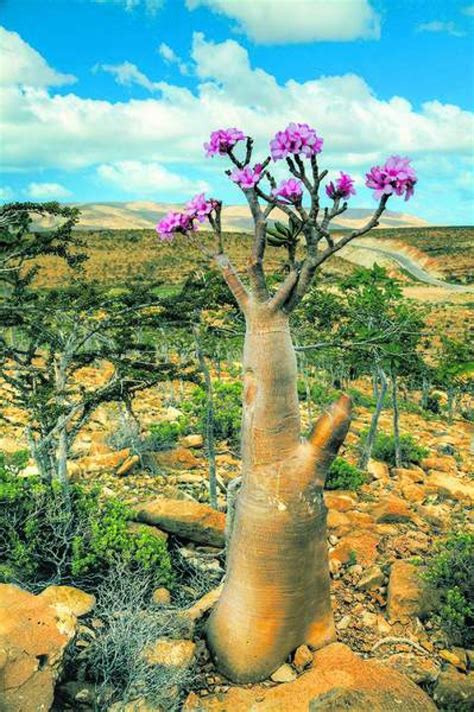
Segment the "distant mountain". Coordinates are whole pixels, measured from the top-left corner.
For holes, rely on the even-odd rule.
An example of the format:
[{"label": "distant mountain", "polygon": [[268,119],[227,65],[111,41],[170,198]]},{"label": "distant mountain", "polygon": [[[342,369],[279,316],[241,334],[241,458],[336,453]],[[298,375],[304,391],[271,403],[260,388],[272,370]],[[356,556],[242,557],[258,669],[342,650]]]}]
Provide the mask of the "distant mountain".
[{"label": "distant mountain", "polygon": [[[161,217],[170,210],[179,210],[181,206],[174,204],[166,204],[151,202],[137,201],[133,202],[113,202],[73,204],[81,210],[80,229],[153,229]],[[225,231],[248,232],[252,231],[252,222],[246,205],[231,205],[223,208],[223,227]],[[380,228],[410,228],[428,226],[428,222],[418,217],[402,213],[388,211],[381,217]],[[359,228],[373,212],[368,209],[355,209],[349,209],[332,224],[333,228]],[[277,210],[270,216],[274,219],[286,220],[284,214]]]}]

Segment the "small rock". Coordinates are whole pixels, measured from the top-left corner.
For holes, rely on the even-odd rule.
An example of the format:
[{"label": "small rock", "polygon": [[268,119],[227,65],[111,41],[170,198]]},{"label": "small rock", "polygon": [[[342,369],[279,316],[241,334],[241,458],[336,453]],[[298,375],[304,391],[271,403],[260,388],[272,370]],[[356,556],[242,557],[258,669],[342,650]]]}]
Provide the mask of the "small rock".
[{"label": "small rock", "polygon": [[183,447],[189,448],[193,448],[198,449],[203,447],[203,436],[200,434],[189,434],[181,439],[181,443]]},{"label": "small rock", "polygon": [[154,590],[152,597],[153,602],[157,605],[169,605],[171,602],[171,594],[169,590],[163,587],[161,587]]},{"label": "small rock", "polygon": [[144,651],[144,656],[148,664],[152,665],[154,664],[166,667],[179,668],[185,668],[190,666],[194,659],[196,650],[196,644],[188,640],[180,640],[160,639]]},{"label": "small rock", "polygon": [[362,531],[344,537],[341,541],[329,555],[330,560],[336,559],[345,564],[351,561],[355,557],[355,563],[359,563],[365,566],[369,566],[373,564],[377,556],[377,551],[378,537],[370,532]]},{"label": "small rock", "polygon": [[400,498],[393,496],[389,496],[378,504],[372,511],[372,513],[377,523],[393,523],[410,522],[413,518],[413,514],[408,507],[405,501]]},{"label": "small rock", "polygon": [[367,471],[375,480],[388,479],[389,477],[389,469],[387,464],[383,462],[371,459],[370,459],[367,466]]},{"label": "small rock", "polygon": [[295,651],[293,660],[293,664],[297,671],[300,672],[311,664],[313,660],[313,655],[309,648],[305,645],[301,645]]},{"label": "small rock", "polygon": [[349,626],[351,622],[351,616],[348,615],[344,615],[342,619],[335,624],[337,629],[340,630],[346,630]]},{"label": "small rock", "polygon": [[422,468],[427,471],[431,470],[435,470],[440,472],[449,473],[456,473],[457,469],[457,463],[454,457],[450,456],[444,456],[442,457],[429,457],[422,460],[421,463]]},{"label": "small rock", "polygon": [[443,472],[431,471],[426,479],[426,492],[441,495],[456,500],[465,500],[474,501],[474,485],[463,481],[456,476],[447,474]]},{"label": "small rock", "polygon": [[116,471],[116,475],[120,477],[125,475],[129,473],[140,461],[140,457],[137,455],[133,455],[125,460]]},{"label": "small rock", "polygon": [[288,664],[286,663],[281,666],[271,675],[271,679],[275,682],[283,683],[287,683],[296,680],[297,675],[294,669]]},{"label": "small rock", "polygon": [[94,608],[96,601],[95,596],[87,593],[78,588],[71,586],[59,586],[51,585],[42,591],[38,597],[52,605],[60,604],[68,608],[75,616],[79,617],[87,614]]},{"label": "small rock", "polygon": [[325,503],[329,510],[335,510],[339,512],[344,512],[348,511],[352,509],[356,506],[356,500],[352,497],[348,495],[337,494],[333,492],[324,491],[324,497]]},{"label": "small rock", "polygon": [[366,570],[361,577],[357,584],[357,588],[361,590],[372,590],[376,589],[381,586],[384,582],[384,574],[379,566],[374,565]]},{"label": "small rock", "polygon": [[206,505],[192,501],[165,499],[159,499],[134,507],[138,521],[158,526],[163,529],[186,539],[200,543],[216,546],[224,546],[225,540],[225,515]]},{"label": "small rock", "polygon": [[422,685],[433,683],[438,677],[440,673],[440,668],[431,658],[417,656],[411,653],[399,653],[389,656],[384,662],[408,677],[417,684]]},{"label": "small rock", "polygon": [[406,622],[411,617],[417,617],[424,618],[436,606],[436,595],[431,592],[426,584],[421,578],[422,568],[402,560],[397,560],[392,564],[389,581],[387,601],[387,613],[390,621],[397,621]]},{"label": "small rock", "polygon": [[456,649],[450,650],[444,649],[440,650],[439,654],[441,658],[460,670],[465,672],[467,668],[467,657],[464,649]]}]

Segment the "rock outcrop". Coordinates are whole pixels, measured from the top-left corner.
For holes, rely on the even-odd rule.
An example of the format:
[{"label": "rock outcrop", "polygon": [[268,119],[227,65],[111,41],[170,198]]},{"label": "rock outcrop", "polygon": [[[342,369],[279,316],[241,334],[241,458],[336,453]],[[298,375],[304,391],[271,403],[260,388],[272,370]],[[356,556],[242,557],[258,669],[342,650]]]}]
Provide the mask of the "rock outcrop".
[{"label": "rock outcrop", "polygon": [[198,543],[214,546],[224,546],[225,540],[225,515],[206,505],[195,502],[183,500],[159,499],[152,502],[135,506],[136,517],[138,521],[158,526],[166,531]]}]

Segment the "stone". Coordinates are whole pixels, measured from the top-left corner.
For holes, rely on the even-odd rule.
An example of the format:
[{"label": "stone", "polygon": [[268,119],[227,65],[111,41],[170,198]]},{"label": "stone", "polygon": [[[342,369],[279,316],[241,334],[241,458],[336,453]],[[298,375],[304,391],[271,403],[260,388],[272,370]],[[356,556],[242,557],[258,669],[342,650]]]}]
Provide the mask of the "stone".
[{"label": "stone", "polygon": [[436,681],[440,673],[440,666],[428,657],[423,657],[410,653],[397,653],[384,660],[384,663],[397,670],[411,679],[414,683],[423,685],[430,684]]},{"label": "stone", "polygon": [[423,483],[424,479],[424,471],[419,468],[415,469],[401,468],[393,468],[391,472],[393,477],[401,481],[405,481],[407,483]]},{"label": "stone", "polygon": [[146,533],[156,538],[161,539],[164,541],[168,540],[169,536],[167,532],[161,530],[155,526],[137,522],[127,522],[127,529],[131,534],[138,535]]},{"label": "stone", "polygon": [[132,471],[136,465],[140,462],[140,457],[137,455],[133,455],[125,460],[116,471],[116,475],[120,477],[125,475]]},{"label": "stone", "polygon": [[413,514],[408,507],[405,501],[400,498],[393,496],[389,496],[374,507],[371,512],[377,523],[399,523],[412,521],[414,515]]},{"label": "stone", "polygon": [[52,605],[40,596],[36,596],[10,584],[0,584],[0,649],[7,653],[0,671],[0,687],[2,691],[2,709],[21,712],[47,712],[53,704],[55,684],[62,671],[62,660],[66,648],[75,635],[77,620],[67,607],[59,605]]},{"label": "stone", "polygon": [[171,450],[167,450],[153,453],[153,459],[157,466],[166,469],[190,469],[198,467],[201,464],[194,454],[188,448],[182,447],[178,447]]},{"label": "stone", "polygon": [[328,529],[343,529],[348,531],[350,527],[350,521],[348,517],[344,513],[333,510],[329,510],[327,518],[327,525]]},{"label": "stone", "polygon": [[297,678],[297,674],[289,664],[285,663],[278,668],[271,676],[271,680],[275,682],[284,683],[288,683],[293,681]]},{"label": "stone", "polygon": [[297,671],[301,672],[310,665],[312,664],[313,660],[313,654],[309,648],[305,645],[300,645],[296,650],[294,654],[293,660],[293,664]]},{"label": "stone", "polygon": [[369,567],[363,574],[357,584],[357,588],[360,590],[366,590],[368,591],[376,589],[383,585],[385,577],[380,567],[375,565],[376,566]]},{"label": "stone", "polygon": [[147,702],[145,698],[138,698],[129,702],[117,702],[108,707],[107,712],[165,712],[164,707],[157,707],[156,704],[151,704]]},{"label": "stone", "polygon": [[60,604],[68,608],[76,617],[80,617],[91,612],[95,605],[96,601],[95,596],[87,593],[78,588],[71,586],[58,586],[52,585],[44,589],[38,597],[52,605]]},{"label": "stone", "polygon": [[348,511],[352,509],[356,506],[356,500],[352,497],[348,495],[337,494],[333,492],[324,491],[324,497],[325,503],[329,510],[335,510],[339,512],[344,512]]},{"label": "stone", "polygon": [[402,484],[400,489],[404,498],[409,502],[423,502],[426,497],[426,492],[424,487],[416,484],[410,483],[412,484]]},{"label": "stone", "polygon": [[173,422],[178,420],[183,416],[183,412],[180,410],[171,406],[169,406],[164,413],[163,418],[163,420],[170,422]]},{"label": "stone", "polygon": [[182,446],[188,448],[193,448],[197,449],[202,448],[204,443],[203,436],[200,434],[189,434],[182,438],[181,441]]},{"label": "stone", "polygon": [[377,551],[378,537],[369,532],[363,531],[343,537],[341,541],[329,555],[330,560],[335,558],[344,564],[348,564],[355,556],[353,563],[359,563],[365,566],[369,566],[373,564],[377,556]]},{"label": "stone", "polygon": [[464,674],[449,666],[448,668],[440,673],[435,687],[433,691],[433,698],[443,709],[450,710],[468,710],[474,708],[474,673]]},{"label": "stone", "polygon": [[133,506],[138,521],[154,525],[183,538],[199,543],[223,547],[225,543],[225,515],[206,505],[192,501],[180,500],[157,499],[151,502]]},{"label": "stone", "polygon": [[390,573],[387,596],[387,613],[390,622],[396,621],[405,622],[412,617],[424,618],[436,606],[436,594],[430,591],[427,584],[421,579],[422,568],[403,560],[396,560],[392,565]]},{"label": "stone", "polygon": [[314,653],[313,666],[294,681],[269,688],[264,685],[255,685],[250,688],[232,687],[226,692],[200,697],[193,693],[189,695],[183,707],[183,712],[265,712],[341,712],[346,709],[355,712],[397,712],[404,709],[413,712],[436,712],[436,707],[424,691],[399,672],[374,660],[363,660],[342,643],[334,643]]},{"label": "stone", "polygon": [[187,640],[182,640],[160,639],[145,650],[143,654],[148,664],[153,665],[159,665],[170,668],[188,668],[194,660],[196,651],[196,645],[193,641]]},{"label": "stone", "polygon": [[171,594],[169,590],[163,587],[161,587],[154,590],[152,596],[153,603],[157,605],[169,605],[171,602]]},{"label": "stone", "polygon": [[474,485],[463,481],[456,476],[447,474],[443,472],[431,471],[426,479],[426,489],[427,493],[437,494],[455,500],[466,500],[474,502]]},{"label": "stone", "polygon": [[440,650],[439,654],[441,658],[455,667],[464,672],[467,670],[467,657],[465,651],[459,648],[451,650],[444,649]]},{"label": "stone", "polygon": [[389,479],[389,470],[388,465],[384,462],[379,461],[370,459],[367,466],[367,471],[375,480]]},{"label": "stone", "polygon": [[81,472],[89,473],[106,472],[113,472],[119,468],[130,456],[130,450],[126,448],[116,452],[85,457],[78,460],[74,463],[78,467]]},{"label": "stone", "polygon": [[222,584],[207,593],[203,596],[189,608],[183,611],[183,615],[193,621],[196,621],[203,617],[218,601],[222,592],[223,586]]},{"label": "stone", "polygon": [[432,457],[424,458],[421,462],[421,466],[425,471],[434,470],[446,473],[455,473],[457,470],[457,463],[454,457],[445,455],[446,456]]}]

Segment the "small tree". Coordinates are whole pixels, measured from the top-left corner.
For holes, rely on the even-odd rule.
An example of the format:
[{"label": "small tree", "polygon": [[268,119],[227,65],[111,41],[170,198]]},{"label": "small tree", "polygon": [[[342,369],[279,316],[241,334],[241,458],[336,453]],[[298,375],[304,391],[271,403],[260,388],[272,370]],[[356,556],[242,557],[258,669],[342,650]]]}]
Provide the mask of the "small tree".
[{"label": "small tree", "polygon": [[[253,165],[253,140],[237,129],[215,130],[206,146],[207,156],[224,155],[234,164],[227,174],[241,189],[254,219],[254,238],[247,271],[248,286],[244,285],[225,252],[221,227],[221,202],[199,195],[189,202],[184,213],[170,213],[156,226],[164,241],[184,234],[218,265],[247,322],[243,357],[244,379],[242,434],[242,487],[238,497],[228,556],[225,588],[207,626],[208,643],[218,666],[230,678],[243,682],[265,678],[302,642],[319,648],[334,639],[335,631],[330,602],[325,509],[322,493],[326,473],[349,429],[351,401],[344,395],[320,417],[307,441],[301,439],[297,391],[296,359],[289,328],[289,316],[305,295],[317,269],[352,240],[376,227],[391,194],[411,196],[416,178],[408,160],[394,157],[367,173],[367,185],[374,189],[379,203],[368,223],[336,240],[330,232],[330,222],[347,209],[347,199],[355,192],[353,180],[344,173],[325,187],[331,206],[320,209],[320,186],[328,172],[319,170],[317,159],[324,142],[308,124],[291,124],[271,141],[271,156]],[[275,292],[270,292],[265,276],[264,259],[269,236],[287,252],[287,275]],[[291,176],[278,185],[269,169],[270,160],[285,160]],[[194,230],[197,221],[207,220],[215,233],[215,247],[199,239]],[[268,219],[276,207],[286,215],[288,222],[269,229]],[[236,144],[245,142],[244,157],[237,157]],[[303,190],[310,202],[304,205]]]},{"label": "small tree", "polygon": [[[100,404],[113,401],[129,403],[134,394],[182,371],[177,364],[156,360],[154,347],[140,336],[147,330],[155,330],[160,318],[153,287],[131,281],[123,288],[106,293],[99,286],[84,282],[76,275],[65,289],[34,289],[33,280],[39,267],[32,261],[41,256],[56,255],[66,259],[71,267],[77,267],[84,259],[84,255],[73,253],[78,244],[72,230],[78,216],[77,211],[52,205],[26,204],[4,206],[1,213],[5,223],[1,236],[1,242],[5,249],[0,277],[3,289],[0,306],[0,324],[3,328],[0,337],[0,376],[9,387],[12,404],[20,408],[27,420],[26,430],[30,449],[44,480],[67,483],[67,461],[74,440]],[[109,374],[98,387],[82,385],[79,371],[85,366],[102,366],[106,361],[109,365]],[[64,224],[52,232],[31,232],[31,212],[67,219]]]}]

